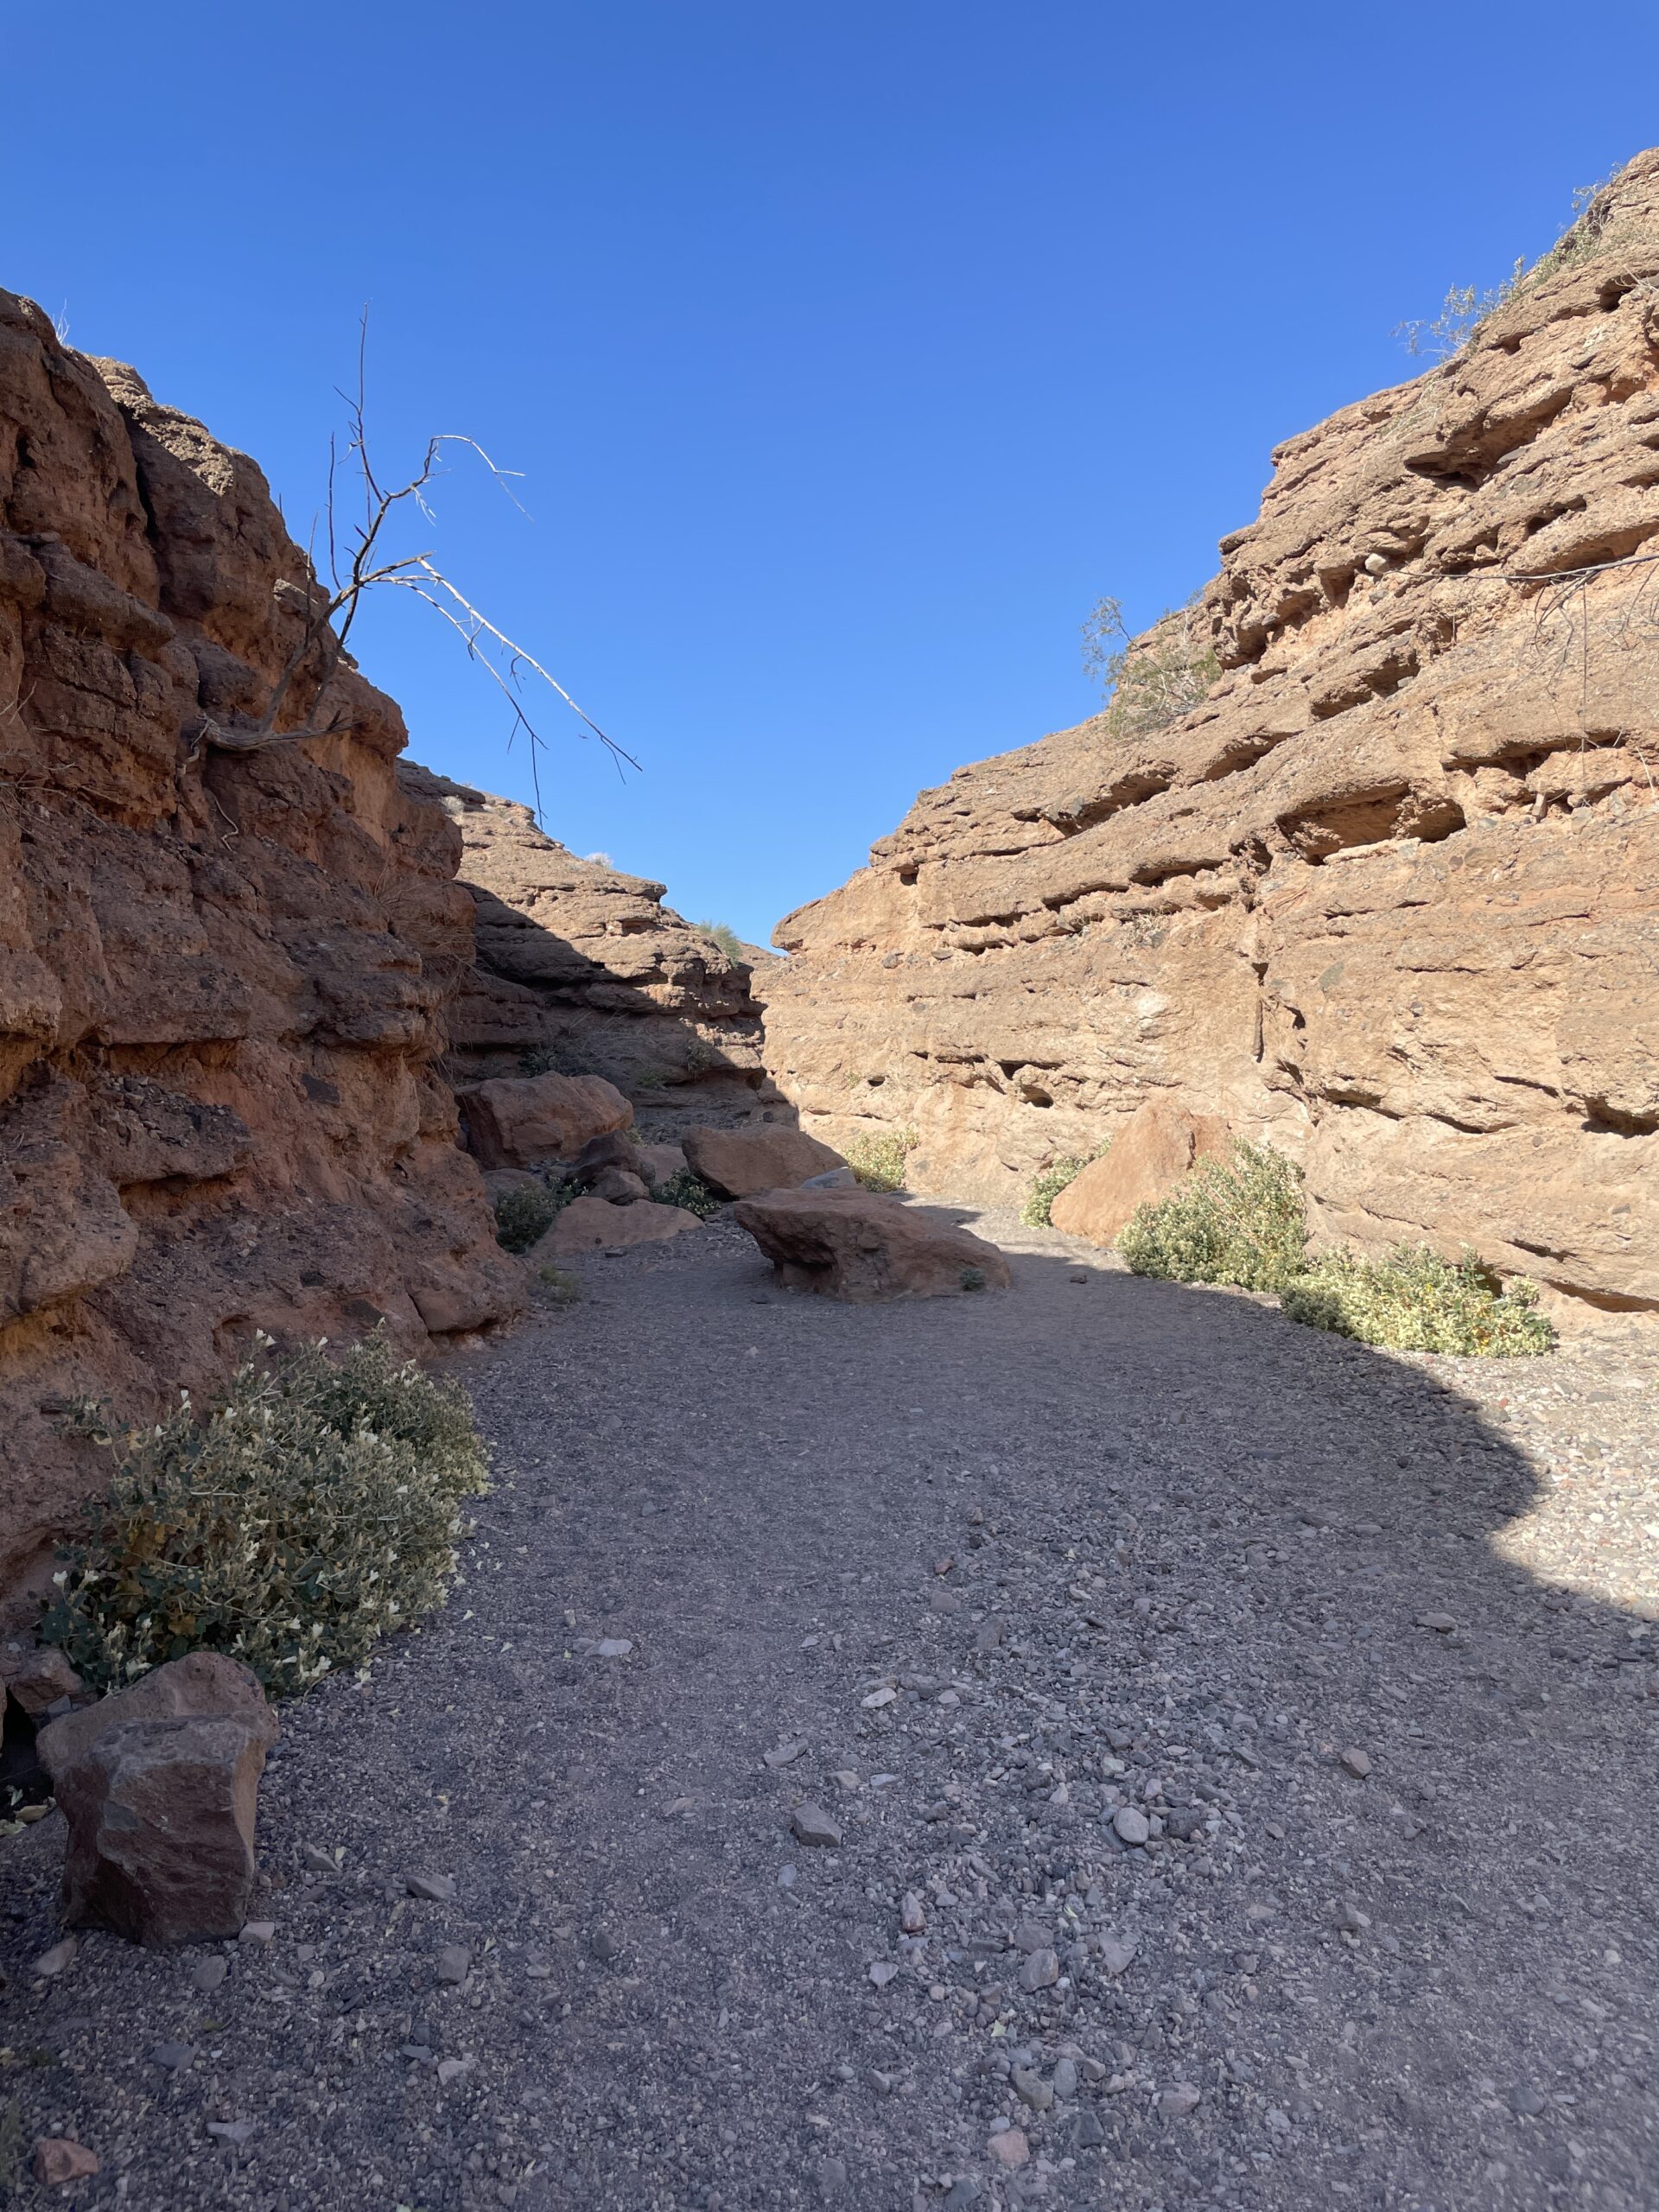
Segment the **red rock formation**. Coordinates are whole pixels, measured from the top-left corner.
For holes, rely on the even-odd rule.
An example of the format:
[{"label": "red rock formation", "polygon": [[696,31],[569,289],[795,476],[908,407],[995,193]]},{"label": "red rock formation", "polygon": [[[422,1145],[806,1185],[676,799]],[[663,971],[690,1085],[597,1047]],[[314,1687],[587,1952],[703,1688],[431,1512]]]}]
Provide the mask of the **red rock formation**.
[{"label": "red rock formation", "polygon": [[1501,1269],[1533,1275],[1590,1308],[1659,1308],[1659,151],[1639,156],[1454,359],[1282,446],[1258,521],[1225,540],[1199,625],[1223,670],[1200,709],[1150,734],[1113,735],[1104,718],[960,772],[929,793],[846,887],[780,924],[776,940],[797,956],[768,979],[767,1060],[810,1127],[839,1144],[872,1126],[914,1126],[912,1187],[1007,1203],[1050,1158],[1087,1152],[1143,1099],[1160,1095],[1302,1158],[1319,1230],[1374,1246],[1406,1236],[1472,1245]]},{"label": "red rock formation", "polygon": [[459,976],[448,1014],[454,1071],[467,1077],[508,1075],[550,1065],[568,1073],[599,1073],[629,1094],[641,1115],[665,1107],[696,1116],[753,1109],[760,1091],[772,1098],[760,1061],[760,1012],[752,995],[750,967],[729,956],[712,936],[664,906],[664,887],[576,855],[541,830],[528,807],[472,789],[405,762],[398,772],[406,791],[440,804],[459,831],[464,846],[460,877],[476,905],[476,964]]},{"label": "red rock formation", "polygon": [[[331,738],[233,753],[209,741],[205,720],[258,711],[302,631],[308,575],[255,465],[151,398],[132,371],[69,353],[37,307],[0,293],[0,1586],[43,1554],[96,1464],[56,1435],[53,1413],[65,1396],[91,1393],[137,1413],[181,1386],[207,1389],[259,1326],[282,1336],[354,1335],[383,1314],[404,1343],[491,1321],[516,1308],[520,1273],[496,1248],[476,1166],[455,1148],[454,1101],[435,1072],[442,984],[470,964],[471,900],[452,881],[461,842],[442,811],[401,788],[393,768],[405,736],[396,705],[346,667],[330,691],[351,727]],[[302,685],[285,727],[301,726],[314,701]]]}]

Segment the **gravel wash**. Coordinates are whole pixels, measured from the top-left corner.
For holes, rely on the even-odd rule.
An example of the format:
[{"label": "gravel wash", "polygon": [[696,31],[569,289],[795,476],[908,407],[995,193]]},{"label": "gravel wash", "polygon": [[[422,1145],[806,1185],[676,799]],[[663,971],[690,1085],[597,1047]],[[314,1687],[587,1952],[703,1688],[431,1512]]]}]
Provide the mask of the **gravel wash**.
[{"label": "gravel wash", "polygon": [[[1659,2200],[1659,1878],[1654,1847],[1659,1529],[1654,1367],[1637,1338],[1487,1365],[1377,1354],[1293,1325],[1262,1300],[1143,1281],[1008,1217],[954,1215],[1011,1251],[1013,1291],[861,1309],[777,1293],[747,1237],[721,1221],[670,1246],[580,1264],[582,1297],[463,1360],[498,1471],[448,1611],[285,1713],[261,1802],[267,1887],[240,1942],[156,1955],[92,1931],[54,1958],[61,1824],[54,1815],[2,1844],[0,2187],[19,2202],[296,2212],[693,2212],[828,2206],[875,2212],[1046,2206],[1483,2212],[1554,2206],[1648,2212]],[[19,2177],[37,2136],[67,2134],[99,2155],[99,2175],[54,2191]]]}]

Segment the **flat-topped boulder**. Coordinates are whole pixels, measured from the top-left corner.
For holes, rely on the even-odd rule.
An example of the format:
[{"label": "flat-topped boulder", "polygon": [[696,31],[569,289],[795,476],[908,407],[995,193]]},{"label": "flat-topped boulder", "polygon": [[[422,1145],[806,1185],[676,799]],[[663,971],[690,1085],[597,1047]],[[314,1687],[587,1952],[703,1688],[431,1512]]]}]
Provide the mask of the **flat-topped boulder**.
[{"label": "flat-topped boulder", "polygon": [[593,1194],[576,1198],[561,1211],[552,1225],[526,1255],[532,1266],[595,1251],[631,1249],[640,1244],[667,1241],[685,1230],[702,1226],[698,1215],[645,1198],[623,1205]]},{"label": "flat-topped boulder", "polygon": [[742,1200],[734,1209],[734,1219],[753,1236],[784,1286],[854,1302],[960,1294],[1008,1287],[1012,1279],[1007,1262],[995,1246],[893,1198],[862,1190],[775,1190]]},{"label": "flat-topped boulder", "polygon": [[682,1142],[686,1162],[719,1196],[741,1199],[767,1191],[795,1188],[816,1176],[844,1166],[842,1156],[823,1142],[790,1125],[767,1125],[740,1130],[696,1127],[684,1132]]},{"label": "flat-topped boulder", "polygon": [[1049,1222],[1057,1230],[1109,1248],[1141,1205],[1160,1203],[1181,1182],[1200,1159],[1229,1151],[1228,1124],[1218,1116],[1195,1114],[1171,1101],[1153,1098],[1132,1113],[1104,1155],[1092,1161],[1052,1202]]},{"label": "flat-topped boulder", "polygon": [[457,1093],[457,1103],[465,1121],[470,1148],[485,1169],[524,1168],[574,1158],[593,1140],[631,1125],[633,1109],[620,1090],[601,1076],[550,1073],[536,1076],[496,1077]]}]

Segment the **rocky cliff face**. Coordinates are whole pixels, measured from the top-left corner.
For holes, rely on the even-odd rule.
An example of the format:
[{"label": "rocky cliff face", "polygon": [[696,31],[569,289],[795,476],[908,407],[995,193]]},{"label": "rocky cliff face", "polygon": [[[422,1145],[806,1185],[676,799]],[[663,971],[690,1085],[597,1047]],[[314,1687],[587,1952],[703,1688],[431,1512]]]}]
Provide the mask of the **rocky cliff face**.
[{"label": "rocky cliff face", "polygon": [[1569,238],[1452,360],[1344,411],[1281,448],[1258,520],[1227,539],[1198,623],[1224,671],[1199,709],[1149,735],[1111,736],[1103,718],[962,772],[918,804],[851,883],[781,924],[776,939],[796,956],[769,983],[768,1059],[809,1126],[836,1141],[875,1125],[914,1127],[913,1185],[1007,1202],[1047,1159],[1088,1149],[1147,1096],[1163,1095],[1300,1157],[1319,1230],[1368,1246],[1426,1235],[1556,1287],[1565,1310],[1659,1308],[1659,155],[1645,154],[1599,196]]},{"label": "rocky cliff face", "polygon": [[[407,1344],[501,1318],[519,1304],[518,1269],[496,1247],[477,1169],[455,1147],[453,1098],[435,1073],[442,983],[470,963],[471,900],[452,881],[461,841],[443,811],[398,784],[394,765],[405,735],[396,706],[346,668],[330,688],[351,726],[329,739],[231,753],[207,728],[259,710],[303,629],[308,575],[255,465],[151,398],[132,371],[69,353],[37,307],[0,292],[0,1586],[40,1559],[94,1465],[55,1433],[60,1401],[86,1393],[138,1412],[181,1386],[207,1387],[261,1327],[282,1336],[357,1335],[382,1315]],[[302,726],[317,687],[300,683],[287,727]]]},{"label": "rocky cliff face", "polygon": [[664,887],[577,856],[539,830],[529,808],[450,781],[406,762],[398,770],[401,786],[415,799],[440,807],[461,839],[461,880],[475,908],[476,963],[456,976],[448,1014],[454,1072],[467,1078],[518,1073],[528,1066],[601,1074],[631,1096],[642,1116],[687,1109],[697,1118],[750,1107],[765,1083],[760,1049],[760,1011],[752,995],[750,966],[730,957],[713,938],[664,906]]}]

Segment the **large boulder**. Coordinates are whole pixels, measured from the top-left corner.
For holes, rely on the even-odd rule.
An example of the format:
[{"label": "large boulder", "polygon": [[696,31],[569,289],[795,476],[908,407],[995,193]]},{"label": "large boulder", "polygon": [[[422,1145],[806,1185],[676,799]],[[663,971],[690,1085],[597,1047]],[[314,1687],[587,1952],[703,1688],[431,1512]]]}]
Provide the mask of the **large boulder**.
[{"label": "large boulder", "polygon": [[622,1205],[592,1194],[571,1201],[526,1256],[532,1266],[602,1250],[631,1249],[641,1244],[666,1241],[685,1230],[702,1226],[697,1215],[644,1198]]},{"label": "large boulder", "polygon": [[831,1147],[794,1127],[769,1125],[742,1130],[696,1128],[685,1131],[682,1142],[686,1162],[719,1196],[741,1199],[767,1191],[797,1188],[811,1178],[846,1164]]},{"label": "large boulder", "polygon": [[1141,1105],[1128,1119],[1104,1156],[1091,1162],[1051,1204],[1050,1222],[1056,1230],[1110,1248],[1141,1204],[1159,1202],[1169,1195],[1202,1157],[1227,1153],[1230,1138],[1226,1122],[1218,1117],[1194,1114],[1169,1101],[1156,1098]]},{"label": "large boulder", "polygon": [[128,1688],[49,1724],[37,1741],[68,1829],[61,1909],[67,1925],[99,1924],[144,1944],[162,1945],[234,1937],[243,1926],[256,1868],[254,1848],[257,1787],[268,1750],[280,1731],[260,1684],[249,1669],[219,1654],[197,1653],[156,1669]]},{"label": "large boulder", "polygon": [[633,1110],[623,1094],[602,1077],[590,1075],[569,1076],[552,1072],[538,1076],[497,1077],[457,1093],[457,1103],[465,1119],[471,1149],[484,1168],[527,1167],[574,1157],[593,1139],[630,1126]]},{"label": "large boulder", "polygon": [[1004,1257],[995,1247],[960,1229],[945,1226],[894,1198],[857,1190],[776,1190],[741,1201],[734,1217],[754,1238],[784,1285],[854,1302],[946,1294],[1008,1286],[1012,1276]]}]

